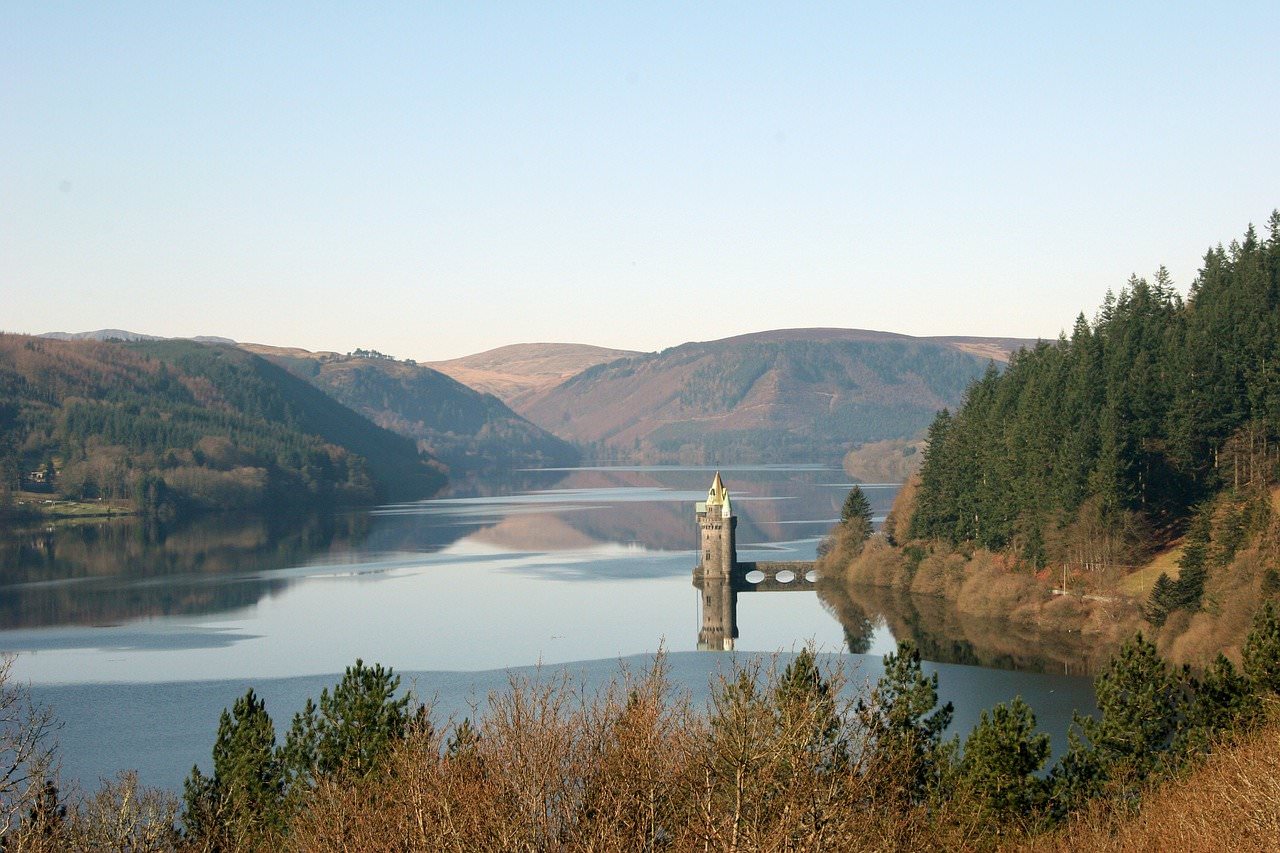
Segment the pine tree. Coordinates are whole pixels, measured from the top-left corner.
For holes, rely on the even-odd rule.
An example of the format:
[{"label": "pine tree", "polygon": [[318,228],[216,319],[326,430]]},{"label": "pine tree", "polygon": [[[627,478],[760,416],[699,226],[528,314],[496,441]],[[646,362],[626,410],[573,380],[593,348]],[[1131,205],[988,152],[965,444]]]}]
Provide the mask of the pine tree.
[{"label": "pine tree", "polygon": [[949,702],[938,708],[937,699],[937,674],[927,677],[923,676],[920,652],[909,641],[900,641],[897,652],[884,657],[885,670],[867,700],[858,700],[856,713],[864,729],[871,758],[892,771],[902,782],[903,794],[913,802],[922,802],[935,790],[941,774],[950,760],[950,755],[940,738],[952,719],[953,705]]},{"label": "pine tree", "polygon": [[1083,804],[1084,800],[1108,789],[1130,797],[1153,772],[1169,764],[1169,753],[1182,727],[1185,702],[1183,687],[1151,644],[1139,633],[1121,647],[1094,681],[1099,718],[1076,717],[1072,727],[1068,752],[1054,769],[1052,784],[1056,810],[1059,814]]},{"label": "pine tree", "polygon": [[460,724],[456,725],[447,740],[445,751],[446,757],[452,760],[463,760],[473,757],[480,740],[480,735],[472,724],[469,717],[464,717]]},{"label": "pine tree", "polygon": [[780,732],[793,734],[802,740],[807,751],[817,757],[819,765],[828,769],[843,765],[847,756],[846,745],[838,740],[841,724],[831,686],[818,667],[815,653],[812,648],[805,648],[789,663],[778,680],[774,692],[774,699]]},{"label": "pine tree", "polygon": [[367,775],[375,769],[397,741],[402,738],[413,715],[409,710],[410,696],[396,697],[401,678],[380,665],[367,666],[358,658],[355,665],[347,668],[341,681],[331,691],[323,689],[318,707],[309,701],[303,711],[295,716],[282,755],[291,786],[308,785],[317,777],[341,773],[359,777]]},{"label": "pine tree", "polygon": [[1242,648],[1242,656],[1244,673],[1251,683],[1253,691],[1263,697],[1280,695],[1280,613],[1273,602],[1267,601],[1256,616]]},{"label": "pine tree", "polygon": [[1187,708],[1185,726],[1176,748],[1182,751],[1202,751],[1207,749],[1218,735],[1243,725],[1251,725],[1260,710],[1257,696],[1253,691],[1249,679],[1237,670],[1224,654],[1220,653],[1199,679],[1186,677],[1191,698]]},{"label": "pine tree", "polygon": [[1009,705],[998,704],[988,713],[982,712],[980,721],[965,742],[958,776],[977,799],[981,808],[1002,823],[1025,817],[1042,805],[1046,794],[1045,782],[1037,776],[1049,755],[1049,735],[1035,733],[1035,717],[1029,706],[1017,696]]},{"label": "pine tree", "polygon": [[276,749],[274,726],[263,701],[251,689],[229,709],[222,712],[213,751],[213,775],[205,778],[195,767],[185,786],[185,823],[188,836],[197,839],[219,836],[235,847],[246,846],[281,828],[283,822],[282,801],[284,778]]}]

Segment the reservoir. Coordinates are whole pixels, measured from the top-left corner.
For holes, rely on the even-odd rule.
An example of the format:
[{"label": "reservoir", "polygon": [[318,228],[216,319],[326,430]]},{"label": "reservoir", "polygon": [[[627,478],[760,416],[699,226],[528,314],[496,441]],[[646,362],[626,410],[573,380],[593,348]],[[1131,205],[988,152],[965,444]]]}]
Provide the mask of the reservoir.
[{"label": "reservoir", "polygon": [[[673,682],[703,704],[712,679],[754,655],[788,655],[810,643],[858,689],[873,681],[899,637],[917,641],[939,676],[941,698],[955,702],[955,732],[965,735],[983,709],[1021,694],[1059,746],[1073,711],[1094,708],[1088,661],[1060,643],[1010,635],[1001,625],[976,626],[936,602],[915,602],[883,592],[816,591],[807,583],[785,591],[751,591],[737,596],[734,651],[699,651],[704,613],[690,575],[699,555],[694,505],[703,500],[716,469],[700,467],[600,467],[522,473],[516,482],[479,484],[438,499],[337,515],[260,518],[205,517],[163,530],[132,519],[7,531],[0,545],[0,649],[16,656],[11,677],[31,684],[33,695],[57,714],[64,776],[88,787],[124,768],[138,769],[143,782],[177,789],[194,762],[207,768],[219,713],[250,686],[264,696],[280,737],[308,696],[316,697],[358,658],[392,667],[441,720],[482,713],[487,692],[504,688],[512,671],[544,678],[565,670],[590,691],[663,649]],[[794,465],[721,467],[737,516],[737,553],[743,561],[810,561],[836,520],[851,483],[837,467]],[[888,510],[898,486],[863,484],[877,520]]]}]

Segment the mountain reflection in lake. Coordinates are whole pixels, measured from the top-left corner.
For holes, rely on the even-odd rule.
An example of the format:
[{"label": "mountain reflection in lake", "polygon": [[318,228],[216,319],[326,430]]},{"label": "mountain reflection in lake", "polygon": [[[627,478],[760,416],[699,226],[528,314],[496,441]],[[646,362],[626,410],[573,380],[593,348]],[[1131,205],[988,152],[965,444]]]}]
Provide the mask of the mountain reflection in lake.
[{"label": "mountain reflection in lake", "polygon": [[[161,530],[130,520],[10,531],[0,536],[0,650],[19,653],[14,670],[62,720],[63,776],[90,784],[123,768],[138,768],[144,782],[176,789],[194,761],[207,764],[219,713],[252,685],[265,698],[281,732],[306,697],[331,684],[357,657],[394,667],[442,716],[473,714],[489,689],[502,689],[507,668],[565,664],[598,685],[617,673],[617,659],[667,649],[674,682],[702,702],[709,678],[743,657],[696,651],[705,614],[692,581],[697,542],[693,503],[704,498],[713,473],[710,468],[598,468],[526,473],[519,484],[497,484],[444,498],[343,515],[244,519],[213,517]],[[919,607],[899,617],[890,604],[805,591],[751,592],[734,599],[738,653],[792,651],[811,641],[856,672],[855,684],[874,677],[895,633],[916,638],[931,658],[1052,670],[1026,658],[983,654],[961,623],[959,656],[942,633],[919,633]],[[742,561],[812,560],[851,486],[840,470],[815,466],[723,468],[738,517],[738,554]],[[1087,679],[942,665],[940,690],[957,708],[955,731],[968,731],[981,710],[1019,694],[1030,702],[1058,746],[1072,712],[1092,706]],[[886,512],[898,487],[863,486],[878,517]],[[845,657],[846,647],[873,657]]]},{"label": "mountain reflection in lake", "polygon": [[[531,473],[511,492],[489,483],[487,494],[467,494],[337,516],[254,518],[209,517],[162,530],[129,520],[13,531],[0,542],[0,649],[19,653],[18,674],[37,682],[148,681],[291,676],[340,671],[358,656],[406,669],[467,670],[621,656],[665,648],[695,649],[699,620],[690,579],[696,541],[692,502],[703,497],[712,472],[706,468],[599,468]],[[814,559],[817,543],[835,520],[849,484],[840,471],[811,465],[725,469],[741,519],[738,531],[741,559]],[[742,610],[741,650],[791,649],[811,639],[831,651],[842,649],[843,632],[811,592],[802,596],[766,596]],[[896,488],[868,488],[879,513],[886,510]]]}]

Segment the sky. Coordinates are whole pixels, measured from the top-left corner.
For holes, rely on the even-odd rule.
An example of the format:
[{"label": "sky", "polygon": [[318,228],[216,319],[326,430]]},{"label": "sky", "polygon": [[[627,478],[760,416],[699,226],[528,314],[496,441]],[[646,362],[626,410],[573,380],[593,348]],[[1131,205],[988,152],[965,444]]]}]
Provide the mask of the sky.
[{"label": "sky", "polygon": [[245,341],[345,352],[359,347],[419,360],[445,359],[517,342],[565,341],[645,351],[773,328],[834,326],[930,335],[1054,337],[1082,311],[1091,317],[1107,291],[1165,265],[1185,293],[1207,248],[1237,238],[1280,204],[1280,4],[850,3],[73,3],[8,1],[0,5],[0,330],[29,333],[115,328],[166,336],[218,335]]}]

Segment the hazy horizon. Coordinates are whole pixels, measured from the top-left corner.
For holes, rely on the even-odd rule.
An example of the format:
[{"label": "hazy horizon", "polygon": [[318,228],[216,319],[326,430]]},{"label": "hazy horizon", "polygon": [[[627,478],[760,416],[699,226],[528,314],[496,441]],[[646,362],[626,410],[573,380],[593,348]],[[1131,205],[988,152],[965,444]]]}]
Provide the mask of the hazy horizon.
[{"label": "hazy horizon", "polygon": [[1280,7],[1065,6],[791,6],[739,4],[560,7],[530,4],[322,8],[287,2],[260,8],[208,4],[73,6],[19,2],[0,8],[0,109],[0,286],[7,299],[0,326],[23,334],[115,328],[168,337],[206,335],[343,353],[362,346],[421,361],[444,360],[522,341],[573,342],[641,351],[777,328],[846,327],[924,336],[1054,338],[1082,312],[1091,317],[1107,292],[1164,264],[1185,294],[1207,247],[1236,238],[1280,204],[1280,113],[1264,104],[1280,84]]}]

